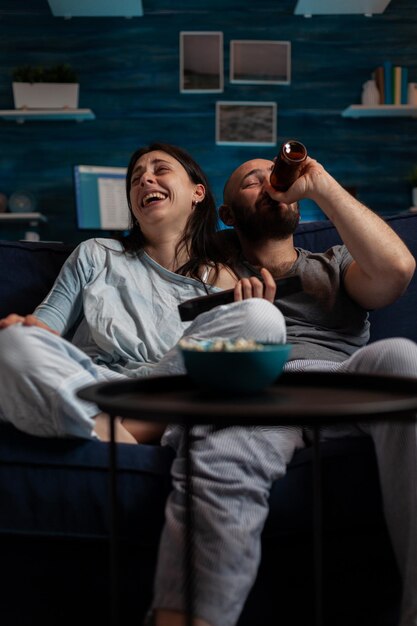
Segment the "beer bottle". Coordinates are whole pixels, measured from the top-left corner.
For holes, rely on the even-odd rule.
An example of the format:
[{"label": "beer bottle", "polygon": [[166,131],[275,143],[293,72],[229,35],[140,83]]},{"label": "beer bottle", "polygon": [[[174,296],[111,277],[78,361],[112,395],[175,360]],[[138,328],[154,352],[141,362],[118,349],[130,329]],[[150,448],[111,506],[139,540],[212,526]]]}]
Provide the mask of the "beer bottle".
[{"label": "beer bottle", "polygon": [[274,165],[270,178],[271,185],[278,191],[286,191],[295,181],[298,178],[301,166],[307,156],[307,150],[303,144],[296,140],[290,140],[282,144]]}]

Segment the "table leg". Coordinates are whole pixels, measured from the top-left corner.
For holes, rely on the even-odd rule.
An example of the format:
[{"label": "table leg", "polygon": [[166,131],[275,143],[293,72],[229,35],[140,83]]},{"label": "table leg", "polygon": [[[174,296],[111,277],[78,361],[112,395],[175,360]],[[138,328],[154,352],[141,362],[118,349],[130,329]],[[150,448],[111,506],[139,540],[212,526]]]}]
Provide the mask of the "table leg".
[{"label": "table leg", "polygon": [[115,438],[115,426],[114,417],[110,416],[109,468],[109,487],[110,529],[110,552],[109,556],[110,562],[109,566],[110,576],[110,604],[111,626],[119,626],[119,616],[118,612],[119,606],[119,591],[118,566],[119,568],[118,539],[117,506],[117,448]]},{"label": "table leg", "polygon": [[185,425],[184,443],[186,462],[186,497],[185,524],[184,528],[185,534],[185,552],[184,575],[185,601],[185,605],[187,616],[187,626],[193,626],[194,608],[194,531],[193,508],[193,491],[191,445],[191,435],[192,427]]},{"label": "table leg", "polygon": [[322,626],[323,620],[323,611],[322,602],[323,588],[322,573],[323,561],[322,528],[322,486],[321,469],[320,446],[320,427],[316,425],[313,429],[313,525],[314,547],[314,578],[315,600],[315,626]]}]

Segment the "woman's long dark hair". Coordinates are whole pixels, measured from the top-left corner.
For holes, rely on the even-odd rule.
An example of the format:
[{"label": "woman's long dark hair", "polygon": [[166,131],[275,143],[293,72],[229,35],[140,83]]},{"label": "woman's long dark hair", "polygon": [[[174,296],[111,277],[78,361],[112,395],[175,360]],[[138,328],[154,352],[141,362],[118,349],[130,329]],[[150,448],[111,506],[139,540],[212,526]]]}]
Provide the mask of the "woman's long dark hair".
[{"label": "woman's long dark hair", "polygon": [[200,167],[186,151],[174,145],[162,143],[152,143],[151,145],[142,147],[135,151],[131,156],[126,175],[126,188],[127,200],[130,213],[130,229],[127,235],[119,237],[126,253],[137,254],[146,245],[146,240],[134,215],[130,200],[131,181],[134,168],[137,161],[141,156],[154,151],[161,151],[175,158],[184,168],[193,183],[203,185],[205,189],[205,198],[199,202],[191,213],[181,237],[176,248],[176,255],[184,251],[188,257],[188,261],[176,270],[178,274],[190,276],[201,281],[200,273],[203,266],[209,266],[214,268],[216,278],[219,268],[219,261],[222,257],[220,240],[217,233],[218,219],[215,201],[206,176]]}]

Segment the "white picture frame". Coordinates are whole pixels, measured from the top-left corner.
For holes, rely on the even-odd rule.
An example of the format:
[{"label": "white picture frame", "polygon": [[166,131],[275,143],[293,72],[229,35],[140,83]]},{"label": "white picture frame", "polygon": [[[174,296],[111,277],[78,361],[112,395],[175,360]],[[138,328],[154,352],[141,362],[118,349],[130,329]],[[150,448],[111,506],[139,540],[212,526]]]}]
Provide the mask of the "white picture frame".
[{"label": "white picture frame", "polygon": [[256,101],[216,101],[216,120],[215,141],[217,145],[268,146],[275,146],[277,142],[277,104],[274,102]]},{"label": "white picture frame", "polygon": [[230,40],[230,83],[239,84],[264,84],[287,85],[291,83],[291,41],[243,40]]},{"label": "white picture frame", "polygon": [[216,93],[223,92],[224,86],[223,33],[219,31],[180,31],[180,93]]}]

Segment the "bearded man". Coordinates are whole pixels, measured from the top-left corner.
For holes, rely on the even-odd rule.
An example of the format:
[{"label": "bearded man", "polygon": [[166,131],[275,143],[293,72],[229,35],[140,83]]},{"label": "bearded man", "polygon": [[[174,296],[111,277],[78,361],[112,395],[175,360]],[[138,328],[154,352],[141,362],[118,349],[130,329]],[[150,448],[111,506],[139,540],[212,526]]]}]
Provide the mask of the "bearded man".
[{"label": "bearded man", "polygon": [[[270,176],[274,164],[271,160],[255,159],[244,163],[233,172],[225,186],[220,215],[225,224],[234,228],[232,251],[228,256],[224,287],[233,287],[235,300],[263,299],[274,303],[276,294],[275,278],[300,276],[303,291],[279,298],[276,303],[286,326],[286,341],[292,345],[291,359],[286,365],[286,371],[322,371],[417,377],[417,344],[406,339],[394,338],[369,344],[368,310],[389,305],[404,292],[414,273],[415,261],[403,242],[383,220],[352,196],[314,159],[307,157],[298,178],[285,193],[271,187]],[[193,429],[193,506],[195,522],[195,626],[234,626],[255,580],[260,559],[261,534],[268,512],[268,496],[273,481],[283,476],[295,450],[303,446],[306,434],[300,427],[254,427],[215,428],[200,426]],[[324,437],[355,435],[371,436],[375,445],[387,524],[402,577],[403,593],[399,626],[417,626],[417,423],[391,422],[352,425],[348,432],[335,427],[323,429]],[[156,575],[153,614],[156,626],[183,626],[186,622],[184,602],[183,577],[178,575],[177,566],[184,551],[185,497],[184,446],[176,445],[177,456],[173,466],[174,488],[168,500]],[[319,254],[294,247],[293,235],[299,222],[298,201],[305,197],[314,200],[336,228],[343,242]],[[233,303],[213,309],[213,314],[228,313],[238,315],[237,304]],[[279,623],[279,592],[277,588],[276,604]]]}]

